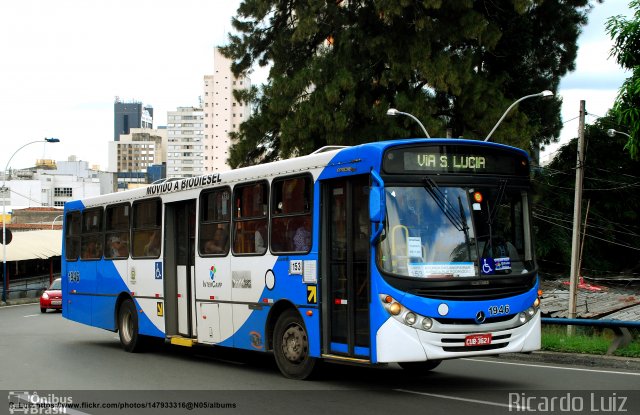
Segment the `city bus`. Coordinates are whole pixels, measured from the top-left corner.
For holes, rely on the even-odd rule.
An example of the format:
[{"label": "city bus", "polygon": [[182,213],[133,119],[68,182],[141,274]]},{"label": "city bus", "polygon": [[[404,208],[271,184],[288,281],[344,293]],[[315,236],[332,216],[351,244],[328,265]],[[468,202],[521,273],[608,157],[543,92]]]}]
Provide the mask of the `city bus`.
[{"label": "city bus", "polygon": [[120,344],[127,352],[137,352],[154,336],[177,346],[218,346],[272,353],[283,376],[305,380],[319,361],[376,366],[395,362],[407,370],[422,374],[446,359],[536,350],[540,348],[539,286],[531,232],[530,161],[525,151],[495,143],[458,139],[404,139],[344,147],[327,147],[305,156],[200,176],[65,203],[62,263],[63,315],[67,319],[119,333]]}]

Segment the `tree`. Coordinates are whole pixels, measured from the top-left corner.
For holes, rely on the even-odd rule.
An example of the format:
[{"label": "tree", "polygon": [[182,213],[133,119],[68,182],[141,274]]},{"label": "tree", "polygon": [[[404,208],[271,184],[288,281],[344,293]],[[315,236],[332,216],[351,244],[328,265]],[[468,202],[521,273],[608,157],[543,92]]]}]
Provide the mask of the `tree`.
[{"label": "tree", "polygon": [[[234,136],[229,163],[233,167],[308,153],[324,145],[348,145],[391,138],[422,136],[421,130],[409,118],[393,119],[385,115],[389,106],[410,112],[423,121],[432,136],[445,136],[448,130],[456,137],[483,139],[508,106],[518,98],[547,89],[556,91],[562,75],[574,68],[577,38],[589,8],[589,0],[467,0],[453,1],[431,0],[378,0],[320,1],[244,0],[232,22],[237,34],[230,35],[230,43],[220,51],[234,61],[232,69],[236,75],[248,75],[254,65],[271,65],[268,83],[259,89],[236,93],[236,97],[252,104],[256,111]],[[531,149],[555,140],[561,128],[559,97],[552,101],[528,100],[521,103],[497,130],[491,140]]]},{"label": "tree", "polygon": [[625,147],[629,152],[632,158],[636,160],[640,159],[640,38],[640,0],[632,0],[629,7],[635,10],[633,19],[628,20],[621,16],[611,17],[606,24],[607,30],[614,42],[611,55],[616,57],[617,63],[624,68],[631,71],[632,75],[627,78],[619,90],[613,109],[619,123],[627,127],[630,136]]},{"label": "tree", "polygon": [[[587,200],[589,207],[582,265],[588,275],[594,275],[595,270],[623,273],[637,272],[640,267],[638,252],[640,248],[640,197],[637,173],[640,169],[640,162],[620,156],[627,140],[622,136],[609,137],[605,131],[617,122],[611,111],[608,116],[600,119],[593,125],[586,126],[585,175],[583,190],[583,221],[586,214]],[[537,254],[543,271],[568,274],[570,267],[577,139],[573,140],[560,149],[559,153],[549,165],[541,169],[536,178],[535,198],[533,212]]]}]

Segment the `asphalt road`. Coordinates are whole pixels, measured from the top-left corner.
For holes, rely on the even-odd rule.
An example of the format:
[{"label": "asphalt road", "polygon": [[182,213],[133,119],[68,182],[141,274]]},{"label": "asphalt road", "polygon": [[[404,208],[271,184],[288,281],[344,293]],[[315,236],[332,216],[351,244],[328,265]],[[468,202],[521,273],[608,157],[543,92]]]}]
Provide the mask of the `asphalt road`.
[{"label": "asphalt road", "polygon": [[7,408],[17,413],[18,404],[52,404],[66,400],[83,405],[75,409],[67,408],[67,413],[83,414],[176,413],[288,413],[373,414],[429,414],[433,413],[466,414],[525,413],[598,412],[640,413],[640,373],[628,370],[498,360],[491,358],[475,358],[447,361],[430,373],[420,376],[410,376],[396,365],[378,368],[367,368],[326,364],[313,381],[294,381],[281,377],[271,355],[214,348],[181,348],[159,344],[146,353],[132,354],[122,351],[116,334],[65,320],[59,312],[40,313],[38,305],[0,307],[0,387],[8,396],[7,407],[0,395],[0,414]]}]

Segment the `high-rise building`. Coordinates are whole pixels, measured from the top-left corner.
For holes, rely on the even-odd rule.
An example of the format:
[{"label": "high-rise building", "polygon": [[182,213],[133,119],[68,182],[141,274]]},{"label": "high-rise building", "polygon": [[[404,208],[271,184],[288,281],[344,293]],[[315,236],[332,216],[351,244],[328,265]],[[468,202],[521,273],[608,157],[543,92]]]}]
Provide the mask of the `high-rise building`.
[{"label": "high-rise building", "polygon": [[245,121],[250,116],[250,108],[241,102],[236,101],[233,95],[233,89],[250,89],[250,79],[245,77],[236,78],[231,71],[231,61],[225,57],[215,47],[214,54],[214,75],[204,75],[204,95],[203,99],[204,125],[203,174],[218,171],[230,170],[227,162],[231,141],[229,134],[234,131],[238,131],[241,122]]},{"label": "high-rise building", "polygon": [[203,165],[203,121],[204,117],[202,108],[188,107],[178,107],[176,111],[169,111],[167,117],[167,133],[168,137],[167,154],[167,161],[166,178],[193,177],[204,174]]},{"label": "high-rise building", "polygon": [[135,101],[129,102],[123,102],[116,96],[114,104],[114,141],[120,141],[120,134],[129,134],[132,128],[153,128],[153,108],[149,105],[144,105],[140,102]]},{"label": "high-rise building", "polygon": [[109,142],[109,162],[108,171],[117,172],[118,184],[118,190],[123,190],[140,185],[148,184],[149,179],[148,174],[148,170],[151,166],[161,164],[166,161],[167,138],[167,130],[163,129],[156,130],[144,128],[132,128],[129,134],[122,134],[119,141]]}]

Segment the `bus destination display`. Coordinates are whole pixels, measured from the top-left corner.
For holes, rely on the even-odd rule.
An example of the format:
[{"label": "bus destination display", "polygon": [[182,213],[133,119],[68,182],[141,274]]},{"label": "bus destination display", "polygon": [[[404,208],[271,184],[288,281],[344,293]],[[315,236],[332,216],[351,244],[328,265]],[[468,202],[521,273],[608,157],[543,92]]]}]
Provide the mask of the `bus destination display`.
[{"label": "bus destination display", "polygon": [[434,154],[415,152],[405,152],[404,159],[405,170],[442,170],[447,171],[452,168],[455,171],[464,171],[471,170],[475,172],[482,172],[487,169],[487,161],[485,156],[454,154]]},{"label": "bus destination display", "polygon": [[483,148],[464,146],[432,146],[434,147],[405,148],[388,151],[385,156],[384,165],[384,170],[389,173],[414,173],[419,174],[430,173],[489,174],[528,175],[528,160],[524,155],[496,148]]}]

